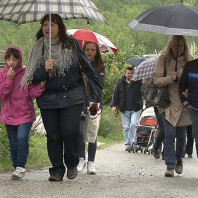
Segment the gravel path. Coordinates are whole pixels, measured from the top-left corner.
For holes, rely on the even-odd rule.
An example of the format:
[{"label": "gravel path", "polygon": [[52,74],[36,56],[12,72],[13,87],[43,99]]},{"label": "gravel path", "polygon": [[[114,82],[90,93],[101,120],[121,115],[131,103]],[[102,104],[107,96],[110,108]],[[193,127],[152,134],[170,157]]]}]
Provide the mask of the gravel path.
[{"label": "gravel path", "polygon": [[42,169],[28,171],[24,179],[20,181],[14,181],[10,179],[10,173],[4,173],[0,174],[0,198],[66,198],[83,198],[87,197],[102,198],[120,198],[118,197],[127,198],[133,197],[136,198],[182,198],[198,198],[198,161],[194,155],[192,159],[186,158],[184,160],[184,172],[180,176],[176,174],[174,178],[165,178],[164,175],[165,168],[164,161],[160,159],[155,159],[153,155],[138,153],[129,153],[124,151],[124,144],[119,144],[108,148],[97,151],[96,160],[97,175],[87,175],[85,170],[79,174],[77,178],[72,181],[68,180],[65,176],[63,182],[48,182],[48,178],[49,176],[47,167]]}]

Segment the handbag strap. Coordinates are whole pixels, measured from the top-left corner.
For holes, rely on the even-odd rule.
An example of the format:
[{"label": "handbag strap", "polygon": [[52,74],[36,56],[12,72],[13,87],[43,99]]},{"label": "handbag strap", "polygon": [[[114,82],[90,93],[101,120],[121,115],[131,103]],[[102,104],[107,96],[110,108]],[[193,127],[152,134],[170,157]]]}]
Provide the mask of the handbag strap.
[{"label": "handbag strap", "polygon": [[166,66],[166,57],[165,59],[164,62],[165,60],[164,67],[164,76],[165,78],[167,73]]},{"label": "handbag strap", "polygon": [[74,49],[75,50],[78,57],[78,59],[81,71],[85,68],[84,67],[82,63],[82,59],[81,58],[76,44],[73,38],[71,38],[72,40],[73,45]]}]

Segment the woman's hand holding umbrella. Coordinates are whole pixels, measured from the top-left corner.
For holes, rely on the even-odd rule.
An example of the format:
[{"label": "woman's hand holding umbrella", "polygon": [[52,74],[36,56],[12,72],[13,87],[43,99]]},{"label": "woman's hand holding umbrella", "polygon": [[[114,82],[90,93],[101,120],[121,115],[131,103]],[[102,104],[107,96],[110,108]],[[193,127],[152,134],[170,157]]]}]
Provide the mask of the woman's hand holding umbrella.
[{"label": "woman's hand holding umbrella", "polygon": [[51,79],[54,75],[55,74],[54,71],[53,65],[54,59],[49,59],[45,61],[45,69],[48,73],[49,71],[49,75]]},{"label": "woman's hand holding umbrella", "polygon": [[45,63],[45,69],[48,73],[50,70],[53,70],[53,61],[55,60],[52,59],[48,59],[50,60],[46,60]]}]

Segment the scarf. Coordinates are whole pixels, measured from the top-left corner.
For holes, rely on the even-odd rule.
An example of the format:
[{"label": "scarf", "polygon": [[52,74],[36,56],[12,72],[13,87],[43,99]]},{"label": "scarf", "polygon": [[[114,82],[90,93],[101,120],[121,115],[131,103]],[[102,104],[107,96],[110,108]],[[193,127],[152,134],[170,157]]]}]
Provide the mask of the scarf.
[{"label": "scarf", "polygon": [[[49,59],[49,41],[47,38],[41,37],[36,43],[33,47],[31,51],[26,69],[26,71],[20,83],[23,87],[26,83],[30,83],[32,81],[34,72],[36,71],[36,69],[40,67],[44,61]],[[65,72],[68,71],[71,66],[73,57],[73,52],[72,47],[67,48],[63,48],[62,43],[59,38],[55,39],[52,39],[51,46],[51,59],[54,59],[54,63],[53,65],[55,73],[59,76],[65,75]],[[43,53],[43,48],[44,50],[44,56]]]}]

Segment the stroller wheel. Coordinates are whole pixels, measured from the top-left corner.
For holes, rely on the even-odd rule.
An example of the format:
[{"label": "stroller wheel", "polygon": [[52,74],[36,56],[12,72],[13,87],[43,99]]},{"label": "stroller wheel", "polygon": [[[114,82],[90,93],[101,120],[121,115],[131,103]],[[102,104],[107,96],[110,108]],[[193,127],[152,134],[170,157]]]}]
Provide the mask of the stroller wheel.
[{"label": "stroller wheel", "polygon": [[136,145],[135,150],[136,154],[137,153],[139,149]]},{"label": "stroller wheel", "polygon": [[148,151],[149,154],[152,154],[152,152],[150,148]]},{"label": "stroller wheel", "polygon": [[132,148],[128,149],[128,153],[131,153],[131,149]]}]

